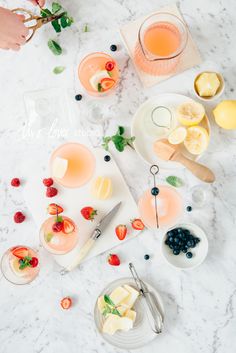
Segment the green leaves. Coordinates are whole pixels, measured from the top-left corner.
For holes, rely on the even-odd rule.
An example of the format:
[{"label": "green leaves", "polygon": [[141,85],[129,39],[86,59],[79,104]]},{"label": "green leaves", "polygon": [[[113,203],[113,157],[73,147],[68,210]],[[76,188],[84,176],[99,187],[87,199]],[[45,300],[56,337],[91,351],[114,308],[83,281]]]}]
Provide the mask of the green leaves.
[{"label": "green leaves", "polygon": [[124,136],[123,136],[125,132],[125,128],[121,126],[118,126],[118,129],[115,135],[103,137],[103,145],[102,143],[103,148],[107,151],[109,150],[109,143],[112,141],[115,147],[119,152],[123,152],[126,146],[131,146],[129,147],[133,148],[132,144],[135,139],[135,137],[132,137],[128,138]]},{"label": "green leaves", "polygon": [[32,257],[26,256],[24,258],[19,260],[19,265],[20,263],[19,269],[22,270],[29,266],[29,267],[31,266],[30,262],[32,259]]},{"label": "green leaves", "polygon": [[85,24],[83,32],[89,32],[88,24]]},{"label": "green leaves", "polygon": [[63,222],[63,217],[62,216],[58,216],[57,214],[56,221],[56,222],[61,223]]},{"label": "green leaves", "polygon": [[51,241],[54,236],[54,234],[52,233],[47,233],[45,237],[45,239],[47,243]]},{"label": "green leaves", "polygon": [[54,15],[58,16],[62,16],[61,17],[52,21],[51,23],[53,27],[56,32],[57,33],[61,32],[62,28],[64,29],[65,28],[71,26],[73,22],[73,18],[69,16],[67,12],[63,10],[62,6],[58,3],[57,2],[53,2],[52,4],[52,8],[51,10],[47,9],[41,9],[41,16],[45,18],[48,17],[50,17]]},{"label": "green leaves", "polygon": [[104,296],[104,300],[106,304],[106,306],[104,308],[102,315],[105,316],[110,313],[114,315],[116,315],[121,316],[121,315],[117,309],[115,305],[111,299],[106,293]]},{"label": "green leaves", "polygon": [[54,68],[53,71],[54,74],[58,74],[62,73],[65,69],[65,67],[63,66],[58,66]]},{"label": "green leaves", "polygon": [[101,92],[102,88],[101,83],[98,83],[98,87],[97,85],[98,92]]},{"label": "green leaves", "polygon": [[166,179],[167,183],[168,183],[173,186],[176,187],[180,187],[184,185],[184,183],[181,178],[180,178],[176,176],[168,176]]},{"label": "green leaves", "polygon": [[48,42],[48,46],[50,50],[51,50],[54,55],[61,55],[62,51],[62,49],[59,44],[55,41],[51,39]]}]

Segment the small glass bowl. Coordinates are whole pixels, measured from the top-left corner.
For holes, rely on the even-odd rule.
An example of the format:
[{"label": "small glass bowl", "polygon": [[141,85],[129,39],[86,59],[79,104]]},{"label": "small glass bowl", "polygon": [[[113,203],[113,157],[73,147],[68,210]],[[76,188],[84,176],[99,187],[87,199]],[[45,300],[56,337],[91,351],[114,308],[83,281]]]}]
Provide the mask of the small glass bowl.
[{"label": "small glass bowl", "polygon": [[[194,84],[193,86],[194,92],[197,97],[198,98],[203,101],[212,101],[218,99],[223,93],[225,86],[224,80],[223,76],[219,73],[212,71],[204,71],[199,73],[198,73],[194,80]],[[211,97],[208,97],[200,96],[198,93],[196,85],[196,82],[200,75],[204,73],[215,73],[217,76],[220,82],[220,85],[215,95]]]}]

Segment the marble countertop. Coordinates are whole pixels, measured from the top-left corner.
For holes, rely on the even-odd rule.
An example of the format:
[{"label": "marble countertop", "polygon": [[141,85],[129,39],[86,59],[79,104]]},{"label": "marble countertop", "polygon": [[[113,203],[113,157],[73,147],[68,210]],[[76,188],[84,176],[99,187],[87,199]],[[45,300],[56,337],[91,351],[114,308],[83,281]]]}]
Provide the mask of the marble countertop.
[{"label": "marble countertop", "polygon": [[[142,277],[154,285],[162,295],[166,312],[164,333],[147,346],[139,349],[139,353],[147,353],[151,351],[186,353],[228,353],[236,350],[235,328],[236,324],[235,229],[236,193],[235,183],[236,157],[235,151],[236,133],[225,131],[215,125],[208,105],[212,134],[210,146],[201,161],[213,169],[216,175],[216,181],[209,189],[211,196],[208,204],[201,209],[195,209],[190,213],[185,212],[183,220],[196,223],[205,230],[209,241],[209,252],[204,264],[192,271],[178,271],[167,265],[160,253],[161,232],[146,231],[135,239],[115,249],[123,261],[118,269],[106,265],[106,253],[83,264],[81,268],[62,278],[58,273],[58,267],[46,253],[42,252],[42,269],[39,277],[29,286],[12,286],[0,275],[0,352],[75,353],[115,353],[121,351],[106,344],[96,330],[93,318],[93,310],[97,295],[110,281],[129,275],[128,264],[131,260]],[[121,25],[166,5],[167,1],[136,1],[132,0],[86,1],[64,0],[65,7],[72,13],[76,21],[75,25],[61,34],[60,40],[66,52],[60,57],[53,56],[47,47],[47,39],[55,35],[50,27],[41,29],[32,41],[18,53],[1,51],[0,56],[0,138],[0,255],[11,246],[22,243],[38,248],[37,229],[24,201],[21,188],[17,189],[10,187],[10,180],[14,177],[20,177],[27,184],[27,176],[22,167],[28,160],[35,162],[45,160],[45,174],[47,161],[52,150],[67,138],[52,136],[44,137],[43,141],[34,135],[23,134],[27,121],[23,98],[24,92],[54,87],[65,88],[73,96],[81,91],[77,76],[77,67],[81,57],[89,52],[99,50],[109,52],[109,44],[116,43],[119,49],[114,55],[121,67],[122,79],[114,95],[97,103],[85,94],[83,100],[77,103],[75,117],[71,123],[72,128],[90,134],[90,141],[94,146],[100,143],[102,135],[114,131],[118,123],[129,127],[133,115],[140,104],[153,94],[161,92],[174,92],[192,96],[192,80],[199,68],[189,70],[153,88],[143,89],[120,39],[118,29]],[[236,4],[234,0],[217,1],[205,0],[183,0],[179,2],[180,8],[203,57],[202,68],[215,68],[224,75],[226,84],[225,97],[235,99],[236,75],[235,59],[236,25]],[[128,150],[123,153],[114,155],[136,200],[151,182],[147,166],[134,151]],[[190,201],[190,188],[201,183],[183,169],[172,172],[184,179],[185,184],[181,191],[186,206]],[[69,294],[76,300],[73,308],[67,312],[61,310],[59,303],[61,298]],[[18,6],[32,6],[24,0],[2,0],[0,5],[12,8]],[[13,222],[13,215],[18,209],[26,212],[27,220],[20,225]],[[58,65],[66,65],[66,70],[61,75],[54,75],[51,70]],[[162,184],[171,171],[162,170],[157,181]],[[83,34],[83,26],[87,23],[90,31]],[[151,258],[148,262],[142,258],[147,252]],[[81,141],[79,136],[72,140]],[[32,168],[32,176],[36,169]]]}]

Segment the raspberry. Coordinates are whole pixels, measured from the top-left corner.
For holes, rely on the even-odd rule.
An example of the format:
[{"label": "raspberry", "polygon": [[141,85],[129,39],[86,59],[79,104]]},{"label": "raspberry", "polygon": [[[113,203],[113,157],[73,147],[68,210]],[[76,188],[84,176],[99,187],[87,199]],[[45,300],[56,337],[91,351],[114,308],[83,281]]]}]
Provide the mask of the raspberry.
[{"label": "raspberry", "polygon": [[16,212],[14,216],[14,222],[17,223],[22,223],[25,219],[25,215],[21,212]]},{"label": "raspberry", "polygon": [[47,187],[46,194],[47,197],[53,197],[57,195],[58,191],[56,188],[52,187]]},{"label": "raspberry", "polygon": [[63,225],[63,223],[61,222],[57,222],[53,224],[52,228],[53,232],[58,232],[62,231]]},{"label": "raspberry", "polygon": [[35,267],[37,267],[38,263],[38,259],[36,257],[32,257],[33,258],[29,261],[30,265],[34,268]]},{"label": "raspberry", "polygon": [[47,178],[43,179],[43,184],[47,187],[49,187],[53,185],[53,179],[51,178]]},{"label": "raspberry", "polygon": [[14,187],[19,187],[20,185],[20,179],[18,178],[13,178],[11,181],[11,185]]}]

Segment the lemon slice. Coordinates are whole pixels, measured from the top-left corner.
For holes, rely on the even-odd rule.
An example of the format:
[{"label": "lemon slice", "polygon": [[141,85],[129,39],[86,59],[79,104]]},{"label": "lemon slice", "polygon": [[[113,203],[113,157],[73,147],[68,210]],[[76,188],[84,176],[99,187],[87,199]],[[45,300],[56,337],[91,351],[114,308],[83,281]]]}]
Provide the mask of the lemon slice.
[{"label": "lemon slice", "polygon": [[94,197],[98,199],[105,199],[103,200],[110,198],[112,194],[112,183],[110,178],[104,177],[99,176],[94,182],[92,186],[91,192],[93,196]]},{"label": "lemon slice", "polygon": [[187,135],[187,131],[185,127],[180,126],[175,129],[169,134],[168,139],[169,143],[173,144],[174,145],[182,143],[185,139]]},{"label": "lemon slice", "polygon": [[100,81],[105,78],[110,78],[110,77],[107,71],[105,70],[100,70],[102,71],[97,71],[90,79],[89,81],[93,89],[97,91],[98,89],[98,84],[102,82]]},{"label": "lemon slice", "polygon": [[200,126],[192,126],[187,129],[187,136],[185,140],[184,139],[184,144],[186,148],[190,153],[194,155],[198,155],[204,152],[208,146],[209,140],[209,135],[206,129]]},{"label": "lemon slice", "polygon": [[186,126],[190,126],[199,124],[204,117],[205,113],[205,110],[202,104],[195,102],[188,102],[180,105],[177,109],[177,117],[180,123]]}]

